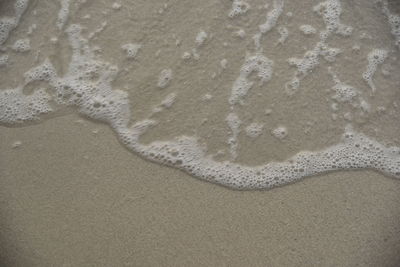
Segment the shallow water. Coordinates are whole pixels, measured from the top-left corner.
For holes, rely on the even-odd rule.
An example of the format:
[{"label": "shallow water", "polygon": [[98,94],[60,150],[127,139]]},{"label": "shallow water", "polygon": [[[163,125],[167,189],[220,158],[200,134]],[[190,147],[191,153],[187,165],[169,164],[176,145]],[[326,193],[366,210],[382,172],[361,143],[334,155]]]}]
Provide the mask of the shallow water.
[{"label": "shallow water", "polygon": [[57,2],[37,1],[4,1],[0,4],[1,28],[1,65],[0,122],[7,127],[28,126],[54,117],[76,113],[111,126],[122,144],[148,160],[181,169],[198,178],[238,189],[264,189],[293,182],[304,177],[336,170],[373,169],[392,177],[400,178],[400,146],[399,134],[400,104],[399,26],[398,5],[394,2],[376,1],[302,1],[301,5],[294,1],[205,1],[190,3],[183,1],[144,1],[107,3],[100,1],[64,1]]}]

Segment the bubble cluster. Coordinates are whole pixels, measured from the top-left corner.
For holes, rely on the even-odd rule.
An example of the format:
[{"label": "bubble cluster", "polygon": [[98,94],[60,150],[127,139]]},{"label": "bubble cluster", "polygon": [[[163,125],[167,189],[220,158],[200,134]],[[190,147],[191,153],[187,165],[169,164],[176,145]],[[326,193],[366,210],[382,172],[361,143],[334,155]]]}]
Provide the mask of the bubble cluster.
[{"label": "bubble cluster", "polygon": [[63,29],[68,19],[69,13],[70,0],[60,0],[61,7],[60,8],[58,15],[57,22],[57,26],[59,30]]},{"label": "bubble cluster", "polygon": [[257,123],[256,122],[249,124],[245,129],[246,135],[251,138],[256,138],[261,135],[264,127],[264,124],[260,123]]},{"label": "bubble cluster", "polygon": [[337,55],[341,53],[341,50],[337,48],[333,48],[329,47],[323,42],[318,42],[315,46],[313,50],[309,50],[304,54],[303,58],[289,58],[288,61],[289,65],[297,67],[297,69],[293,77],[290,82],[285,85],[286,92],[290,95],[294,94],[298,89],[300,85],[300,80],[304,78],[309,74],[319,65],[321,56],[328,62],[334,62]]},{"label": "bubble cluster", "polygon": [[313,26],[309,25],[301,25],[299,28],[302,33],[306,35],[311,35],[316,33],[317,31]]},{"label": "bubble cluster", "polygon": [[276,26],[278,19],[281,15],[283,11],[284,4],[284,0],[274,0],[273,3],[273,9],[268,12],[267,14],[265,23],[259,25],[259,32],[254,35],[253,37],[255,44],[257,50],[261,50],[261,39],[263,35],[270,31]]},{"label": "bubble cluster", "polygon": [[30,39],[26,38],[22,39],[20,39],[15,42],[12,46],[11,49],[17,52],[21,52],[22,53],[27,52],[31,50]]},{"label": "bubble cluster", "polygon": [[278,126],[278,127],[272,130],[271,132],[273,136],[281,140],[285,138],[288,134],[287,128],[283,126]]},{"label": "bubble cluster", "polygon": [[127,58],[130,59],[135,59],[138,53],[142,46],[140,44],[128,43],[123,45],[122,44],[121,48],[125,53]]},{"label": "bubble cluster", "polygon": [[12,17],[4,17],[0,18],[0,47],[8,38],[9,34],[12,30],[18,26],[20,20],[28,5],[29,0],[16,0],[14,5],[14,9],[15,15]]},{"label": "bubble cluster", "polygon": [[0,122],[7,124],[15,124],[22,123],[28,121],[38,120],[40,115],[43,114],[48,113],[52,111],[49,101],[51,98],[49,94],[43,89],[38,89],[34,91],[31,95],[24,95],[22,86],[14,89],[9,89],[0,91]]},{"label": "bubble cluster", "polygon": [[256,72],[261,84],[265,83],[271,79],[273,70],[273,61],[260,54],[257,54],[252,56],[247,56],[244,64],[242,65],[239,76],[235,81],[232,87],[231,94],[229,101],[230,105],[234,105],[242,102],[242,98],[246,96],[248,92],[252,87],[254,83],[247,78],[254,72]]},{"label": "bubble cluster", "polygon": [[390,12],[388,5],[388,1],[384,0],[380,0],[376,2],[381,2],[382,6],[382,12],[386,15],[389,25],[391,28],[391,33],[395,39],[395,43],[398,48],[400,49],[400,15],[395,14]]},{"label": "bubble cluster", "polygon": [[0,57],[0,68],[3,67],[7,66],[9,58],[10,57],[6,54],[2,55]]},{"label": "bubble cluster", "polygon": [[173,73],[171,69],[165,69],[160,72],[157,84],[157,88],[158,87],[162,89],[167,87],[171,81],[173,76]]},{"label": "bubble cluster", "polygon": [[277,29],[280,36],[278,40],[278,43],[281,44],[285,43],[285,42],[287,39],[289,35],[289,32],[287,28],[282,26],[281,26]]},{"label": "bubble cluster", "polygon": [[237,141],[240,131],[240,127],[242,123],[242,122],[237,115],[237,114],[232,112],[227,115],[226,119],[225,119],[230,129],[231,133],[230,137],[228,138],[228,142],[227,142],[230,146],[230,152],[232,159],[236,159],[237,157],[238,139]]},{"label": "bubble cluster", "polygon": [[208,36],[206,32],[202,31],[200,31],[197,35],[195,39],[195,42],[198,47],[203,45],[206,40]]},{"label": "bubble cluster", "polygon": [[321,33],[321,39],[325,40],[332,33],[336,33],[345,36],[351,35],[353,28],[350,26],[345,25],[340,22],[340,18],[342,11],[341,3],[340,0],[328,0],[318,4],[313,7],[313,10],[320,15],[323,19],[326,26],[326,30]]},{"label": "bubble cluster", "polygon": [[228,15],[231,18],[244,14],[250,9],[250,5],[246,2],[242,0],[233,0],[232,7]]},{"label": "bubble cluster", "polygon": [[373,92],[377,91],[376,90],[376,87],[372,79],[377,69],[377,67],[383,63],[387,57],[388,52],[386,50],[382,49],[373,49],[368,55],[367,57],[368,63],[367,67],[365,71],[362,75],[363,78],[367,83]]}]

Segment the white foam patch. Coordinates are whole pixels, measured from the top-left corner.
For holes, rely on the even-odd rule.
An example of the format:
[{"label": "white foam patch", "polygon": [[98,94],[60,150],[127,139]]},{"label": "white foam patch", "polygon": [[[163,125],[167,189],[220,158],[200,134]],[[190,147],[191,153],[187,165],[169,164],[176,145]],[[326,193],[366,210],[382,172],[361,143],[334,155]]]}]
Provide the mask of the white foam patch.
[{"label": "white foam patch", "polygon": [[284,0],[274,0],[273,3],[273,9],[267,13],[266,19],[265,23],[259,25],[259,32],[254,35],[253,38],[257,50],[261,49],[261,37],[270,31],[276,26],[277,22],[283,11],[284,4]]},{"label": "white foam patch", "polygon": [[326,61],[330,62],[334,62],[337,55],[341,53],[341,50],[337,48],[333,48],[329,47],[323,42],[318,42],[315,47],[311,50],[307,51],[302,58],[289,58],[288,61],[289,65],[297,67],[297,69],[293,76],[292,80],[285,85],[286,91],[289,95],[296,93],[300,85],[300,81],[312,72],[320,63],[320,57],[322,56]]},{"label": "white foam patch", "polygon": [[196,138],[183,136],[171,141],[157,141],[147,145],[140,144],[139,137],[156,122],[149,120],[137,122],[130,130],[119,132],[121,140],[130,148],[146,158],[158,163],[176,167],[200,179],[237,189],[268,189],[290,183],[305,177],[337,170],[348,170],[369,168],[378,170],[388,175],[400,178],[400,149],[396,147],[386,147],[367,137],[354,131],[349,126],[344,134],[341,143],[316,152],[301,152],[284,162],[271,162],[263,165],[252,167],[227,161],[218,162],[206,154],[206,148],[198,143]]},{"label": "white foam patch", "polygon": [[288,134],[287,128],[284,126],[278,126],[278,127],[272,130],[271,132],[273,136],[281,140],[285,138]]},{"label": "white foam patch", "polygon": [[307,25],[301,25],[299,28],[302,33],[306,35],[309,35],[316,34],[317,31],[313,26],[309,25],[305,24]]},{"label": "white foam patch", "polygon": [[165,69],[160,72],[157,84],[157,88],[158,87],[162,89],[167,87],[170,83],[173,77],[173,73],[171,69]]},{"label": "white foam patch", "polygon": [[233,0],[232,7],[228,15],[231,18],[233,18],[237,16],[245,14],[250,8],[250,5],[246,2],[242,0]]},{"label": "white foam patch", "polygon": [[395,43],[398,48],[400,49],[400,15],[395,14],[390,12],[388,4],[388,1],[384,0],[380,0],[376,2],[380,2],[382,5],[382,12],[386,15],[389,25],[391,29],[391,33],[395,39]]},{"label": "white foam patch", "polygon": [[339,0],[328,0],[318,4],[313,7],[313,10],[320,15],[323,19],[326,26],[326,30],[320,33],[321,39],[326,40],[331,33],[335,33],[339,34],[343,36],[350,36],[353,30],[352,26],[348,26],[341,23],[340,18],[342,12],[341,1]]},{"label": "white foam patch", "polygon": [[132,43],[128,43],[123,45],[122,44],[121,48],[125,53],[127,58],[130,59],[135,59],[138,53],[142,46],[140,44]]},{"label": "white foam patch", "polygon": [[50,95],[46,93],[45,89],[38,89],[34,91],[31,95],[25,95],[23,92],[23,87],[18,87],[14,89],[0,90],[0,122],[7,124],[17,124],[22,123],[27,121],[31,121],[38,120],[40,115],[51,112],[52,109],[49,103],[50,99]]},{"label": "white foam patch", "polygon": [[264,124],[260,123],[257,123],[256,122],[249,124],[245,129],[246,135],[251,138],[256,138],[261,135],[264,127]]},{"label": "white foam patch", "polygon": [[231,133],[227,143],[229,144],[230,148],[230,153],[233,160],[237,158],[238,141],[238,137],[241,130],[240,129],[242,122],[237,115],[238,114],[233,113],[229,113],[227,117],[226,116],[226,121],[230,129]]},{"label": "white foam patch", "polygon": [[224,69],[228,68],[227,67],[228,62],[227,59],[226,60],[225,58],[220,61],[220,66]]},{"label": "white foam patch", "polygon": [[0,68],[2,67],[6,67],[8,63],[9,57],[7,54],[3,54],[5,55],[1,55],[0,58]]},{"label": "white foam patch", "polygon": [[16,0],[14,5],[14,9],[15,15],[12,17],[4,17],[0,18],[0,48],[7,39],[8,39],[9,35],[10,32],[18,26],[20,20],[28,5],[29,1],[27,0]]},{"label": "white foam patch", "polygon": [[198,47],[202,46],[207,39],[208,36],[206,32],[202,31],[200,31],[197,35],[195,39],[196,44]]},{"label": "white foam patch", "polygon": [[380,65],[384,62],[387,57],[388,53],[386,50],[382,49],[373,49],[368,55],[367,57],[368,63],[367,67],[365,71],[362,75],[363,78],[367,83],[373,92],[377,91],[376,90],[376,87],[372,79],[379,65]]},{"label": "white foam patch", "polygon": [[340,80],[334,72],[329,68],[329,71],[332,76],[335,83],[335,84],[332,88],[332,89],[335,93],[335,94],[332,98],[338,102],[343,103],[354,103],[355,97],[359,96],[360,92],[352,86],[349,85],[341,81]]},{"label": "white foam patch", "polygon": [[294,58],[289,58],[288,61],[290,65],[298,67],[292,78],[289,82],[285,84],[286,94],[292,95],[296,93],[300,85],[302,79],[306,77],[310,73],[319,65],[319,58],[322,56],[327,62],[334,62],[338,54],[342,51],[337,48],[331,48],[326,43],[329,36],[334,33],[338,34],[342,36],[347,36],[351,35],[353,28],[350,26],[345,25],[341,23],[340,18],[342,10],[340,0],[328,0],[318,4],[313,7],[313,10],[322,17],[326,28],[320,32],[320,40],[316,44],[313,49],[306,52],[302,59]]},{"label": "white foam patch", "polygon": [[22,53],[27,52],[31,50],[30,39],[26,38],[22,39],[20,39],[15,42],[11,47],[11,49],[17,52],[21,52]]},{"label": "white foam patch", "polygon": [[68,19],[69,13],[70,0],[60,0],[61,7],[60,8],[58,15],[57,22],[57,26],[59,30],[62,30],[64,27]]},{"label": "white foam patch", "polygon": [[244,64],[242,65],[239,76],[235,81],[232,87],[231,94],[229,101],[230,104],[233,105],[240,103],[242,103],[242,99],[248,94],[248,92],[252,87],[254,83],[250,79],[249,81],[249,77],[253,72],[257,72],[257,76],[260,80],[260,85],[270,80],[272,76],[273,70],[273,61],[260,54],[257,54],[252,56],[247,56]]},{"label": "white foam patch", "polygon": [[286,41],[289,35],[289,32],[287,28],[282,26],[278,27],[278,32],[280,35],[279,40],[278,38],[278,43],[280,44],[284,44]]},{"label": "white foam patch", "polygon": [[172,107],[176,101],[177,95],[177,93],[173,92],[169,94],[160,102],[160,104],[153,108],[153,114],[161,112]]}]

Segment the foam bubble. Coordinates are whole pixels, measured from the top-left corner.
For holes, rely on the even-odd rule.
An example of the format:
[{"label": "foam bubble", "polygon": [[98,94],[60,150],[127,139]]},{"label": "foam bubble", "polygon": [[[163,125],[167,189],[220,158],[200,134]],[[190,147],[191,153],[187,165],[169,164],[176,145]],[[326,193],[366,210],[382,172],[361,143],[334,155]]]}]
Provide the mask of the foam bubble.
[{"label": "foam bubble", "polygon": [[157,86],[162,89],[167,87],[171,81],[173,76],[173,73],[171,69],[165,69],[161,71],[159,75]]},{"label": "foam bubble", "polygon": [[400,15],[395,14],[390,12],[388,5],[388,2],[385,0],[381,0],[377,1],[382,3],[382,12],[386,15],[389,25],[391,29],[391,33],[395,39],[395,43],[398,48],[400,49]]},{"label": "foam bubble", "polygon": [[14,9],[15,15],[12,17],[4,17],[0,18],[0,46],[8,39],[9,35],[10,32],[18,26],[20,20],[28,5],[29,1],[27,0],[16,0],[14,5]]},{"label": "foam bubble", "polygon": [[259,25],[259,32],[254,35],[253,38],[257,50],[261,50],[261,40],[262,36],[271,30],[276,26],[278,19],[281,15],[283,11],[284,4],[284,0],[274,0],[273,3],[273,9],[267,13],[266,19],[265,23]]},{"label": "foam bubble", "polygon": [[0,68],[2,67],[6,67],[8,63],[9,57],[7,54],[3,54],[5,55],[1,55],[0,58]]},{"label": "foam bubble", "polygon": [[132,43],[128,43],[123,45],[122,44],[121,48],[125,53],[127,58],[131,59],[135,59],[138,53],[142,46],[139,44]]},{"label": "foam bubble", "polygon": [[256,138],[261,135],[264,127],[264,124],[260,123],[257,123],[256,122],[249,124],[245,129],[246,135],[251,138]]},{"label": "foam bubble", "polygon": [[285,42],[287,39],[289,35],[289,32],[287,28],[285,27],[280,26],[277,30],[280,35],[279,40],[278,38],[278,43],[281,44],[285,43]]},{"label": "foam bubble", "polygon": [[363,78],[367,83],[373,92],[377,91],[376,90],[376,87],[372,79],[377,69],[377,67],[383,63],[387,57],[388,53],[386,50],[382,49],[373,49],[368,55],[367,57],[368,63],[367,67],[365,71],[362,75]]},{"label": "foam bubble", "polygon": [[242,0],[233,0],[232,7],[228,15],[231,18],[244,14],[250,9],[250,5],[246,2]]},{"label": "foam bubble", "polygon": [[230,145],[230,152],[232,159],[236,159],[237,158],[238,140],[238,136],[241,130],[240,129],[242,122],[239,118],[236,113],[229,113],[226,118],[226,121],[231,131],[231,134],[229,138],[227,143]]},{"label": "foam bubble", "polygon": [[313,26],[309,25],[301,25],[299,28],[302,33],[306,35],[311,35],[316,33],[317,31]]},{"label": "foam bubble", "polygon": [[15,42],[12,46],[11,49],[17,52],[21,52],[22,53],[27,52],[31,50],[30,39],[26,38],[22,39],[20,39]]},{"label": "foam bubble", "polygon": [[206,32],[202,31],[200,31],[197,35],[195,39],[196,44],[198,47],[203,45],[206,40],[208,36]]},{"label": "foam bubble", "polygon": [[254,83],[247,78],[254,72],[256,72],[261,84],[265,83],[271,79],[273,70],[273,61],[260,54],[257,54],[252,56],[247,56],[244,64],[242,65],[239,76],[235,81],[232,87],[231,94],[229,101],[230,105],[234,105],[242,102],[242,98],[246,96],[248,92],[252,87]]},{"label": "foam bubble", "polygon": [[60,2],[61,6],[58,15],[57,22],[57,26],[61,31],[65,25],[68,19],[69,13],[70,0],[60,0]]},{"label": "foam bubble", "polygon": [[285,138],[288,134],[287,128],[283,126],[278,126],[278,127],[272,130],[271,132],[273,136],[281,140]]}]

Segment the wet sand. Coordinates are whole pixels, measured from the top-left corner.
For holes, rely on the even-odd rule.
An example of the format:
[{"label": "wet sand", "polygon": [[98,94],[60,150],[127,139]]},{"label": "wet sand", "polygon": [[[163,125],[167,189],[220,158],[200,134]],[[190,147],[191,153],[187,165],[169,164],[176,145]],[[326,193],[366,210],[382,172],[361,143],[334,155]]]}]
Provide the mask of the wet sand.
[{"label": "wet sand", "polygon": [[[236,191],[197,180],[175,169],[160,166],[141,159],[122,147],[108,127],[84,120],[76,115],[49,120],[39,125],[22,128],[1,128],[0,135],[0,172],[1,249],[0,258],[3,266],[397,266],[400,261],[400,182],[369,171],[333,173],[319,177],[312,177],[296,183],[269,191]],[[11,148],[15,140],[23,143],[17,148]]]},{"label": "wet sand", "polygon": [[[337,172],[306,178],[296,183],[266,191],[238,191],[199,180],[179,170],[150,162],[127,150],[109,126],[78,116],[75,107],[63,108],[43,117],[38,124],[19,127],[0,124],[0,266],[391,266],[400,266],[400,181],[371,170]],[[148,118],[155,106],[171,93],[177,93],[177,103],[152,116],[160,122],[141,139],[145,144],[157,140],[168,140],[181,135],[197,136],[208,148],[208,154],[218,154],[217,160],[231,160],[227,143],[230,133],[225,116],[234,109],[244,123],[238,138],[238,162],[250,166],[285,160],[302,150],[319,150],[338,143],[346,124],[351,121],[357,129],[385,144],[399,146],[399,99],[398,53],[385,18],[371,1],[344,1],[341,21],[355,27],[351,38],[333,35],[328,44],[343,50],[334,63],[324,60],[302,80],[298,95],[288,96],[284,91],[284,84],[290,80],[296,68],[287,63],[289,57],[300,58],[318,42],[319,34],[306,36],[299,31],[299,24],[313,24],[318,32],[325,28],[322,18],[312,11],[312,6],[322,1],[308,0],[300,8],[297,2],[287,1],[277,27],[287,27],[290,33],[286,44],[277,44],[280,34],[274,28],[264,39],[265,54],[275,62],[273,76],[267,84],[253,87],[242,105],[233,106],[228,103],[233,83],[237,78],[247,52],[255,50],[252,37],[266,18],[265,0],[254,0],[249,14],[233,19],[227,17],[232,1],[205,0],[200,2],[168,1],[168,6],[157,0],[122,2],[122,8],[115,8],[103,1],[73,2],[66,25],[82,22],[84,37],[94,34],[88,42],[102,61],[117,65],[120,71],[112,83],[113,88],[128,92],[134,121]],[[32,51],[23,53],[8,50],[10,64],[1,70],[0,90],[14,88],[22,82],[23,73],[49,58],[60,75],[67,72],[72,53],[65,33],[55,27],[60,6],[58,2],[32,0],[20,24],[11,34],[7,46],[26,36],[33,22],[38,26],[30,36]],[[327,70],[330,66],[342,81],[354,85],[371,104],[372,110],[367,112],[348,103],[335,103],[332,99],[332,76]],[[373,77],[379,90],[374,95],[361,76],[367,65],[367,55],[372,49],[384,47],[391,53]],[[171,67],[175,72],[169,86],[158,88],[157,81],[160,71]],[[135,59],[129,59],[121,48],[128,43],[143,44]],[[252,138],[245,134],[245,126],[258,122],[264,126],[260,137]],[[281,141],[270,133],[281,124],[289,129],[289,135]],[[30,94],[40,85],[50,91],[50,85],[40,82],[26,85],[23,93]],[[202,29],[209,34],[203,46],[196,47],[195,38]],[[0,2],[0,17],[12,11],[11,1]],[[188,50],[194,58],[193,49],[197,49],[198,59],[183,60],[182,55]],[[243,39],[234,34],[239,28],[247,31]],[[223,59],[228,61],[225,69],[221,64]],[[254,74],[249,80],[259,82]]]}]

